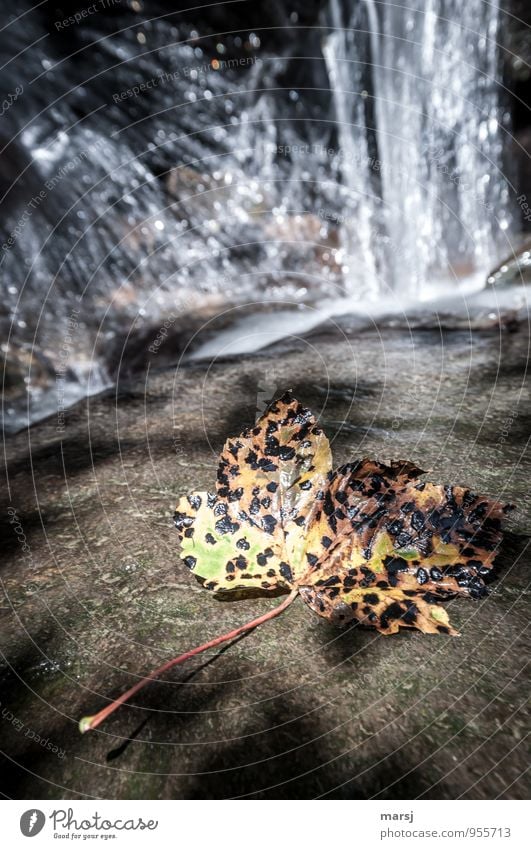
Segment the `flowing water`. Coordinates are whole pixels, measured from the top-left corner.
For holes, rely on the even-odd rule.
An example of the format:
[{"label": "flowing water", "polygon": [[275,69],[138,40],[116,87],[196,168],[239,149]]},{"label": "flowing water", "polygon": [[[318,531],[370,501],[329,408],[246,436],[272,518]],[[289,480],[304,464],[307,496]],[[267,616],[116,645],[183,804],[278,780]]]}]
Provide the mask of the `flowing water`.
[{"label": "flowing water", "polygon": [[490,268],[511,250],[510,188],[502,169],[509,122],[500,88],[500,11],[496,2],[445,0],[347,0],[330,0],[310,24],[291,12],[279,33],[244,30],[215,38],[210,29],[167,14],[149,21],[134,7],[92,17],[63,29],[39,11],[10,22],[3,33],[4,85],[11,98],[1,126],[0,187],[4,212],[0,261],[5,293],[1,319],[7,363],[5,419],[10,429],[66,408],[80,396],[113,384],[122,371],[174,361],[190,343],[193,356],[250,350],[272,340],[252,318],[258,312],[270,329],[272,311],[281,317],[273,337],[307,329],[329,314],[411,309],[439,294],[462,296],[481,287]]}]

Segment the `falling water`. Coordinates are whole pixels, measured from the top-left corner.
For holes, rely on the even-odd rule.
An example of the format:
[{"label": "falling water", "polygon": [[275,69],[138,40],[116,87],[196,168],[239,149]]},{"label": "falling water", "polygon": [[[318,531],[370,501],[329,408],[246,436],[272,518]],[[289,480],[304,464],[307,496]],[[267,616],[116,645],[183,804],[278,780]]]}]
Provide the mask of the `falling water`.
[{"label": "falling water", "polygon": [[360,3],[331,0],[328,19],[333,30],[326,40],[324,50],[333,89],[345,181],[351,193],[351,205],[356,213],[347,220],[343,235],[346,251],[358,261],[356,275],[350,275],[349,287],[353,295],[361,284],[365,292],[378,296],[389,289],[422,299],[473,273],[483,277],[502,251],[508,252],[507,231],[510,226],[507,185],[502,173],[502,154],[508,115],[504,115],[499,95],[499,10],[497,2],[446,0],[366,0]]},{"label": "falling water", "polygon": [[[2,117],[0,169],[3,227],[0,268],[5,288],[0,319],[7,362],[5,418],[10,429],[63,409],[80,397],[115,383],[120,372],[174,362],[201,328],[201,344],[217,337],[216,315],[226,324],[234,311],[244,309],[250,327],[245,350],[270,338],[254,332],[249,311],[278,310],[277,334],[294,325],[293,313],[302,315],[301,333],[324,314],[391,300],[405,296],[418,305],[438,289],[458,291],[461,280],[484,280],[490,268],[508,252],[505,241],[510,232],[508,190],[501,169],[506,122],[499,96],[499,7],[483,0],[332,0],[310,25],[300,26],[295,12],[263,42],[257,33],[229,35],[220,43],[179,15],[145,21],[140,12],[121,6],[111,15],[95,14],[62,36],[40,10],[19,18],[20,1],[5,0],[12,13],[1,56],[6,92],[24,90]],[[133,90],[140,82],[150,84],[144,93]]]}]

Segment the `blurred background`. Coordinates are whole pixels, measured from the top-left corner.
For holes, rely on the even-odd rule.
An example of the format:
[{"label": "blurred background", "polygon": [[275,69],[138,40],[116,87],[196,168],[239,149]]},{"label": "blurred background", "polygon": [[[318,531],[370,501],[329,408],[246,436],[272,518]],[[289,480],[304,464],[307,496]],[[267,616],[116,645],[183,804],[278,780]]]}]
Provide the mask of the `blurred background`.
[{"label": "blurred background", "polygon": [[[0,603],[2,769],[0,792],[11,798],[481,798],[529,798],[527,736],[530,514],[529,287],[531,283],[531,9],[525,0],[283,0],[237,0],[216,4],[97,0],[59,3],[4,0],[0,32],[2,95],[0,99],[0,261],[6,485],[0,511],[2,597]],[[451,600],[447,607],[460,639],[405,633],[387,639],[365,627],[336,628],[294,604],[288,613],[226,650],[170,673],[120,709],[102,728],[81,737],[77,722],[172,656],[239,626],[278,602],[272,598],[222,599],[205,591],[181,561],[172,515],[177,497],[213,488],[220,449],[289,388],[316,414],[332,446],[335,466],[363,457],[414,461],[433,478],[513,505],[489,598]]]},{"label": "blurred background", "polygon": [[526,308],[527,234],[531,229],[530,9],[522,0],[486,3],[480,0],[406,0],[400,5],[374,0],[341,0],[252,3],[241,0],[204,6],[129,0],[28,4],[6,0],[0,42],[3,77],[0,168],[2,304],[1,325],[4,360],[4,422],[12,431],[143,370],[156,353],[158,368],[184,359],[249,352],[292,332],[304,332],[330,316],[350,315],[353,324],[370,322],[432,325],[435,321],[489,323],[512,319]]}]

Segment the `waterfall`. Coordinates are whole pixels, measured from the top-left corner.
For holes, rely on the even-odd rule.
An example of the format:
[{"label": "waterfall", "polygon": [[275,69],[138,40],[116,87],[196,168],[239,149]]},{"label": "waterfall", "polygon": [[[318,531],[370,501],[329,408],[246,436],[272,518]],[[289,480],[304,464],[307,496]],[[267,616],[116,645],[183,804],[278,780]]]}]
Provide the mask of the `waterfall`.
[{"label": "waterfall", "polygon": [[[496,0],[328,0],[300,14],[273,3],[261,6],[258,32],[240,30],[239,4],[227,6],[227,35],[219,35],[216,6],[196,7],[193,21],[186,15],[152,17],[140,4],[121,4],[62,31],[41,3],[29,12],[30,0],[4,0],[8,24],[0,43],[5,92],[0,139],[0,194],[3,199],[0,268],[4,285],[0,322],[6,366],[3,418],[11,429],[68,407],[79,397],[98,391],[148,364],[170,365],[191,345],[199,356],[223,348],[223,327],[227,325],[232,353],[259,347],[288,334],[307,331],[314,324],[339,313],[383,315],[421,307],[433,296],[458,294],[483,285],[491,268],[512,253],[508,187],[501,165],[508,120],[501,95],[499,42],[502,14]],[[259,313],[267,327],[258,334],[254,321]]]},{"label": "waterfall", "polygon": [[498,34],[500,13],[498,4],[475,0],[402,0],[401,4],[387,0],[330,0],[323,51],[328,68],[337,124],[343,179],[350,193],[351,210],[344,221],[343,244],[350,258],[348,292],[376,297],[391,291],[424,299],[456,282],[476,276],[482,280],[499,255],[509,251],[510,216],[507,185],[502,172],[502,150],[508,117],[501,102]]}]

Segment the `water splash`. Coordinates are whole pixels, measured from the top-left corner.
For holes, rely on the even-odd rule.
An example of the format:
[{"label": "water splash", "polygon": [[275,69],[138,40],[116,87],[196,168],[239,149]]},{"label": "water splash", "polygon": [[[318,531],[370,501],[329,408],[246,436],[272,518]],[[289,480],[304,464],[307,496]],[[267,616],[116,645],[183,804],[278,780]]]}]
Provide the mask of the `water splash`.
[{"label": "water splash", "polygon": [[[61,428],[65,410],[75,399],[113,384],[124,371],[174,362],[190,342],[202,351],[231,318],[231,310],[272,311],[299,310],[300,327],[309,325],[305,308],[339,311],[390,299],[424,302],[437,288],[459,287],[463,278],[483,280],[495,261],[509,252],[508,188],[500,168],[507,117],[499,100],[498,37],[501,17],[496,4],[473,0],[404,0],[400,6],[374,0],[330,0],[323,17],[301,27],[292,13],[268,41],[253,32],[214,39],[180,16],[144,20],[140,11],[120,6],[111,15],[95,14],[60,35],[40,9],[10,22],[3,44],[5,90],[23,89],[2,117],[0,175],[4,227],[0,264],[5,289],[1,319],[7,365],[3,416],[12,430],[55,412]],[[20,3],[8,0],[7,7],[20,14]]]}]

